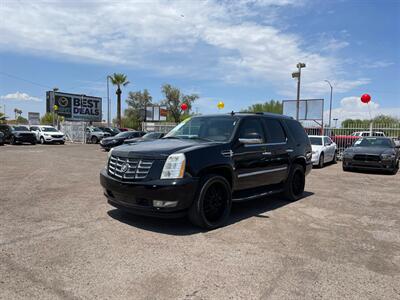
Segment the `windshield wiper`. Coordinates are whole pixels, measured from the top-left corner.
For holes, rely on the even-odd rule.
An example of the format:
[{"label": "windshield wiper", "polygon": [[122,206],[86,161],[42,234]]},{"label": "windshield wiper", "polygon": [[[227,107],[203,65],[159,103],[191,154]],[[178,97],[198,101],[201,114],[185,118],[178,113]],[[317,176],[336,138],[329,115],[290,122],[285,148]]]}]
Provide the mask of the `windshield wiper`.
[{"label": "windshield wiper", "polygon": [[193,137],[189,137],[188,139],[196,139],[206,141],[213,142],[215,141],[207,138],[195,136],[191,136]]}]

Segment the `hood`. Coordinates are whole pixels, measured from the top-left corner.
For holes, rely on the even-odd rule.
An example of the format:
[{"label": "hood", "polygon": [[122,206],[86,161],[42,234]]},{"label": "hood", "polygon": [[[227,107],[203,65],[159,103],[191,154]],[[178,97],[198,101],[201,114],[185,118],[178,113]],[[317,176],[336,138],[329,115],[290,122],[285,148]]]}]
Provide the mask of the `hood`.
[{"label": "hood", "polygon": [[124,140],[124,138],[118,137],[120,138],[116,138],[115,136],[108,136],[102,139],[104,140],[101,141],[108,142],[112,142],[114,140],[121,141],[119,140]]},{"label": "hood", "polygon": [[147,157],[163,159],[167,158],[171,154],[181,150],[189,148],[203,144],[210,144],[210,142],[205,142],[197,140],[183,139],[156,139],[134,144],[126,144],[116,147],[113,151],[113,155],[118,155],[124,157]]},{"label": "hood", "polygon": [[30,134],[35,135],[33,132],[29,131],[14,131],[14,134]]},{"label": "hood", "polygon": [[390,148],[378,147],[350,147],[352,148],[348,148],[347,152],[348,151],[354,154],[361,154],[376,155],[380,155],[384,153],[395,153],[394,149]]}]

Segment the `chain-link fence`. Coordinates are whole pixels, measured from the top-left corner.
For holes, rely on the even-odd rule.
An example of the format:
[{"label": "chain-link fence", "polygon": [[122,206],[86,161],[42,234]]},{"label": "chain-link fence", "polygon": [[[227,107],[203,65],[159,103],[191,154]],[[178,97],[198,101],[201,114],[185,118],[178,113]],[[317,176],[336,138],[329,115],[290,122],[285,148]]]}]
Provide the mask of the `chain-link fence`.
[{"label": "chain-link fence", "polygon": [[167,133],[177,125],[176,123],[160,122],[143,122],[142,125],[142,130],[148,132],[160,132]]},{"label": "chain-link fence", "polygon": [[74,121],[75,122],[70,121],[60,122],[60,130],[65,134],[67,141],[73,142],[76,143],[85,143],[86,136],[85,134],[86,122],[82,122]]}]

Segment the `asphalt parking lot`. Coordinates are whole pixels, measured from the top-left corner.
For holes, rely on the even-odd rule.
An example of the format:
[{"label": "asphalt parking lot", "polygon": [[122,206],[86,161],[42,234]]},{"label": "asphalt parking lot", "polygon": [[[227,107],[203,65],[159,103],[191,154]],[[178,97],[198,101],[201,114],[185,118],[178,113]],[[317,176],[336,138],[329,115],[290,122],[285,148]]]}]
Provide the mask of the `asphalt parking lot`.
[{"label": "asphalt parking lot", "polygon": [[342,172],[340,163],[313,170],[307,180],[306,197],[294,203],[285,202],[278,197],[253,201],[234,205],[229,224],[223,228],[208,232],[201,232],[185,220],[163,220],[131,216],[120,212],[107,204],[99,184],[99,171],[104,166],[107,154],[99,150],[99,145],[64,145],[6,146],[0,148],[0,299],[7,299],[219,299],[400,299],[400,172],[394,176],[381,174],[349,173]]}]

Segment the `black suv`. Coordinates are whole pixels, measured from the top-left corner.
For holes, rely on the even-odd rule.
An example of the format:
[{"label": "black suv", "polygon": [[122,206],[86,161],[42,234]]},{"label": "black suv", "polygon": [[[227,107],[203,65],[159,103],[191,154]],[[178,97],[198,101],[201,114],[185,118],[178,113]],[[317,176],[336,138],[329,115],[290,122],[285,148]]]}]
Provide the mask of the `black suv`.
[{"label": "black suv", "polygon": [[0,124],[0,131],[3,132],[4,136],[4,141],[9,143],[11,144],[24,143],[29,143],[33,145],[37,144],[36,143],[36,136],[34,133],[30,132],[28,128],[26,126],[18,125],[14,125]]},{"label": "black suv", "polygon": [[207,229],[212,229],[223,225],[230,213],[232,201],[242,201],[281,192],[289,200],[293,201],[302,197],[304,191],[305,177],[311,170],[311,147],[308,137],[300,123],[289,117],[273,114],[255,114],[233,113],[228,115],[213,115],[192,117],[179,124],[162,139],[130,145],[123,145],[112,149],[109,153],[107,167],[101,171],[100,180],[109,203],[115,207],[125,209],[137,214],[170,217],[188,216],[192,223]]}]

